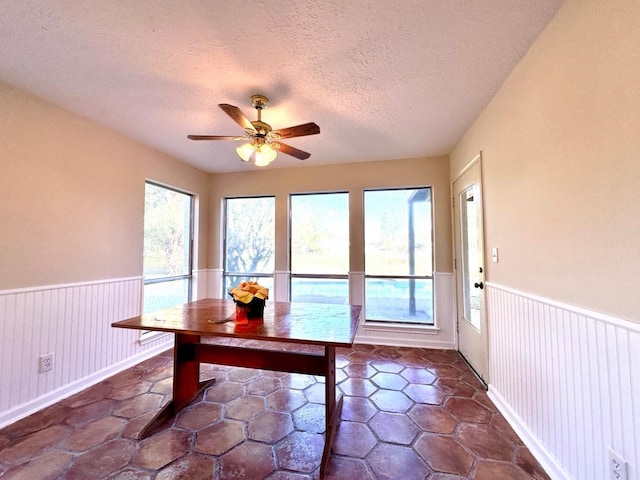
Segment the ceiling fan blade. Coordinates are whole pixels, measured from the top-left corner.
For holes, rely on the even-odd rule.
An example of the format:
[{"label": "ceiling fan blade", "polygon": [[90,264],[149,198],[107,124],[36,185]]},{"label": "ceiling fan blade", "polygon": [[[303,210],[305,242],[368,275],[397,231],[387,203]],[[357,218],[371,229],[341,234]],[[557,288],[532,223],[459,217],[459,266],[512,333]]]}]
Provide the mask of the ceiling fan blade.
[{"label": "ceiling fan blade", "polygon": [[248,137],[234,136],[228,136],[206,135],[188,135],[188,138],[192,140],[250,140],[246,138]]},{"label": "ceiling fan blade", "polygon": [[271,145],[278,151],[302,160],[309,158],[311,154],[309,153],[279,142],[273,142]]},{"label": "ceiling fan blade", "polygon": [[295,126],[282,129],[276,130],[272,132],[280,136],[278,137],[283,139],[304,136],[319,134],[320,132],[320,128],[316,123],[311,122],[309,123],[303,124]]},{"label": "ceiling fan blade", "polygon": [[239,108],[232,105],[226,104],[219,104],[220,108],[245,130],[255,131],[255,129],[250,121]]}]

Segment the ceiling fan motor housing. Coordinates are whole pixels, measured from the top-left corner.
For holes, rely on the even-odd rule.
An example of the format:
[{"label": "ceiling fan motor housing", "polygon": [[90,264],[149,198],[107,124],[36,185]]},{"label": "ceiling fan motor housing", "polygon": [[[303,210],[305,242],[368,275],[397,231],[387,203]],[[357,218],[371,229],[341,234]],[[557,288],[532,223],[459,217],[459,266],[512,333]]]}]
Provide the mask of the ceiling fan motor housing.
[{"label": "ceiling fan motor housing", "polygon": [[251,123],[253,126],[256,132],[255,136],[264,137],[265,137],[272,132],[272,127],[268,124],[259,120],[257,121],[252,121]]}]

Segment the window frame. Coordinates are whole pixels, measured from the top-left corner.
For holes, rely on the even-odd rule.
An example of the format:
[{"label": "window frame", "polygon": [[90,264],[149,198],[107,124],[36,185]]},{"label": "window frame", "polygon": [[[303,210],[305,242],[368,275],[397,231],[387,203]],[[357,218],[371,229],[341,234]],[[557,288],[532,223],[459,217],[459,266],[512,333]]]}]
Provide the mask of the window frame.
[{"label": "window frame", "polygon": [[[363,297],[365,301],[365,326],[376,326],[414,328],[436,328],[435,283],[434,279],[435,267],[435,246],[434,197],[433,193],[434,189],[432,185],[420,185],[416,186],[383,187],[371,188],[366,188],[362,190],[363,220],[363,245],[364,267]],[[424,189],[429,189],[431,229],[431,264],[432,270],[430,275],[391,275],[367,274],[366,263],[366,192],[390,191],[407,190],[421,190]],[[367,315],[366,301],[367,295],[367,280],[374,279],[391,280],[395,279],[406,280],[427,280],[431,281],[431,290],[432,294],[431,305],[431,322],[411,322],[399,320],[369,319]]]},{"label": "window frame", "polygon": [[[196,198],[194,194],[185,190],[149,179],[145,179],[145,203],[146,201],[146,186],[150,185],[154,187],[161,188],[187,196],[189,199],[189,223],[188,272],[184,274],[156,277],[148,279],[144,273],[144,260],[143,263],[143,285],[141,309],[144,313],[144,289],[147,285],[151,285],[170,282],[180,280],[187,280],[187,301],[193,300],[193,279],[194,257],[195,231],[195,214]],[[168,335],[164,332],[160,332],[143,330],[140,335],[139,344],[147,343],[159,336]],[[146,218],[146,208],[142,219]]]},{"label": "window frame", "polygon": [[[274,282],[274,272],[269,273],[255,272],[243,272],[227,271],[227,219],[228,215],[227,200],[245,199],[273,198],[274,241],[274,257],[275,257],[276,243],[275,221],[276,219],[276,195],[255,195],[241,196],[229,196],[223,198],[222,231],[222,273],[221,292],[222,298],[226,298],[228,292],[224,290],[228,277],[244,277],[251,280],[259,281],[260,278],[271,278]],[[274,269],[275,267],[275,258],[274,259]]]},{"label": "window frame", "polygon": [[330,195],[335,194],[346,195],[347,199],[347,211],[348,221],[347,225],[348,231],[347,233],[350,238],[351,230],[350,199],[350,192],[345,190],[340,190],[336,191],[304,192],[289,193],[288,198],[289,236],[288,234],[289,246],[289,280],[288,284],[289,290],[289,298],[292,298],[293,287],[292,283],[293,279],[306,279],[347,280],[347,290],[350,290],[349,268],[351,252],[351,243],[349,238],[347,265],[347,274],[325,274],[303,273],[294,273],[292,269],[293,257],[292,233],[293,229],[292,198],[296,196],[309,196]]}]

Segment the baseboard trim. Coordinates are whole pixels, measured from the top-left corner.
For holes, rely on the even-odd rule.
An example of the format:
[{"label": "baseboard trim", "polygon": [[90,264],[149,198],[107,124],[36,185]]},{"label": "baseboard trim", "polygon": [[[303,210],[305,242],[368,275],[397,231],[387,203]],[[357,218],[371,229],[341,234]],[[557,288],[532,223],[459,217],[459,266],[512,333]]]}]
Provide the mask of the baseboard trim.
[{"label": "baseboard trim", "polygon": [[573,480],[573,477],[567,472],[563,468],[539,441],[522,420],[509,406],[500,393],[493,387],[489,385],[487,394],[497,408],[527,447],[548,475],[554,480]]},{"label": "baseboard trim", "polygon": [[139,353],[113,365],[52,391],[10,410],[3,412],[0,416],[0,429],[41,410],[75,394],[137,364],[169,349],[173,347],[173,336],[169,340]]}]

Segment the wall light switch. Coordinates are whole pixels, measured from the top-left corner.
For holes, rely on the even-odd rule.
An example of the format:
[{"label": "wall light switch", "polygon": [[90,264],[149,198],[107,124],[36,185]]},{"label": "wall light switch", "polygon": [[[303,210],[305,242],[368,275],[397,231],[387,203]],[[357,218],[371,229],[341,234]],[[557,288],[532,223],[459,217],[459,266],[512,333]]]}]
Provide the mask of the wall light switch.
[{"label": "wall light switch", "polygon": [[498,248],[492,248],[492,262],[494,263],[498,263]]}]

